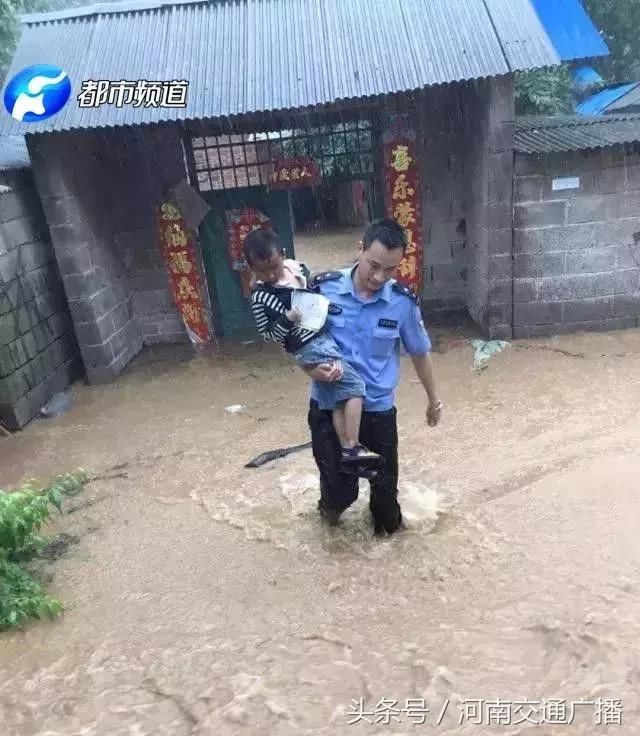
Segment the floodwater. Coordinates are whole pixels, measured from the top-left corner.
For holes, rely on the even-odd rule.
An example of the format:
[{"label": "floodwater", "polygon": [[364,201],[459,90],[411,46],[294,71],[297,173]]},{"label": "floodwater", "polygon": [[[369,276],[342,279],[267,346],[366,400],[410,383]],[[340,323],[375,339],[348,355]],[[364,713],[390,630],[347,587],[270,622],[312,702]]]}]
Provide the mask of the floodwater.
[{"label": "floodwater", "polygon": [[311,271],[315,273],[338,268],[344,268],[353,263],[357,256],[359,241],[363,238],[364,228],[341,227],[333,229],[328,228],[297,233],[295,237],[295,255],[297,259],[307,264]]},{"label": "floodwater", "polygon": [[[58,418],[33,422],[25,431],[0,442],[3,486],[84,466],[98,476],[53,527],[76,540],[61,559],[43,564],[49,590],[68,604],[63,619],[0,635],[0,719],[3,736],[258,736],[389,734],[593,736],[635,736],[639,730],[640,652],[640,504],[638,497],[640,422],[640,330],[512,344],[479,375],[472,370],[473,351],[460,335],[439,333],[434,359],[445,409],[442,424],[434,430],[425,424],[423,392],[405,359],[399,402],[401,468],[400,496],[409,529],[384,540],[373,539],[367,514],[367,489],[336,529],[324,526],[316,513],[317,483],[309,450],[255,470],[242,465],[262,451],[306,441],[306,381],[277,350],[251,345],[188,360],[172,351],[153,350],[110,386],[75,386],[73,410]],[[234,403],[247,407],[237,414],[224,411]]]}]

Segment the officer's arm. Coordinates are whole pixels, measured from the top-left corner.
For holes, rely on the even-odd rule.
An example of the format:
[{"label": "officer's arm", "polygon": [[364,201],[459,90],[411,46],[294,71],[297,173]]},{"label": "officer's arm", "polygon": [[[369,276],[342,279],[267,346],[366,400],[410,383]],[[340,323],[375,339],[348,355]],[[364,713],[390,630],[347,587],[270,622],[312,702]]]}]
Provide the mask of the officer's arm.
[{"label": "officer's arm", "polygon": [[417,376],[426,391],[430,404],[434,405],[438,403],[437,391],[435,385],[434,372],[431,357],[431,342],[425,328],[418,304],[411,304],[408,316],[401,328],[400,333],[403,344],[412,361]]},{"label": "officer's arm", "polygon": [[[337,360],[330,363],[320,364],[311,368],[307,367],[303,367],[304,372],[314,381],[327,382],[332,382],[340,379],[342,375],[342,368],[341,361]],[[335,281],[341,278],[342,274],[338,271],[332,271],[315,274],[308,279],[308,288],[319,294],[323,294],[323,284]]]},{"label": "officer's arm", "polygon": [[436,390],[433,366],[430,353],[423,355],[410,355],[416,374],[424,388],[431,404],[436,405],[439,401]]},{"label": "officer's arm", "polygon": [[314,367],[302,367],[305,373],[313,380],[323,382],[333,382],[341,378],[342,374],[342,367],[340,361],[334,361],[333,363],[319,364]]}]

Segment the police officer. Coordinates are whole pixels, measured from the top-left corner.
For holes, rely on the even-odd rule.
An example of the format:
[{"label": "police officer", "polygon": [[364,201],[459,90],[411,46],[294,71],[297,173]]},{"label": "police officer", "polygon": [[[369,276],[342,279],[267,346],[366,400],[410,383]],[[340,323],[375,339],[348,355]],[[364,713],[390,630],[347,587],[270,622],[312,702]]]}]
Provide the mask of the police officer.
[{"label": "police officer", "polygon": [[[405,232],[395,220],[383,219],[372,223],[365,232],[356,265],[345,270],[318,274],[309,285],[330,299],[327,327],[348,361],[359,371],[365,382],[366,390],[359,440],[368,448],[384,457],[384,466],[370,482],[370,509],[376,534],[393,533],[402,526],[402,515],[398,500],[398,440],[395,401],[395,391],[399,380],[401,344],[411,358],[417,375],[426,391],[428,402],[426,413],[429,426],[435,426],[440,418],[442,404],[437,397],[430,354],[431,343],[423,323],[416,295],[392,278],[403,257],[407,242]],[[341,370],[339,363],[314,367],[307,372],[313,380],[308,421],[311,432],[314,457],[320,473],[321,496],[318,508],[330,524],[336,525],[342,512],[356,500],[358,495],[358,478],[340,471],[340,447],[329,412],[320,411],[315,397],[315,382],[336,380]]]}]

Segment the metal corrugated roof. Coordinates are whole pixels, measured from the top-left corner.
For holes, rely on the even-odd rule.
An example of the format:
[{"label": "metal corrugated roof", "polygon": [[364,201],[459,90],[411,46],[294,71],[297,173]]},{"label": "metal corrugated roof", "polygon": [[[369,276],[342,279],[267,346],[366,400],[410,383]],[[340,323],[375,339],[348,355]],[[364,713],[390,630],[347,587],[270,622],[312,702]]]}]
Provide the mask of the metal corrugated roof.
[{"label": "metal corrugated roof", "polygon": [[22,136],[0,136],[0,171],[14,169],[29,168],[31,164],[30,158],[24,137]]},{"label": "metal corrugated roof", "polygon": [[590,116],[601,115],[614,103],[635,89],[639,83],[632,83],[630,84],[622,84],[606,88],[588,98],[576,106],[576,112],[580,115]]},{"label": "metal corrugated roof", "polygon": [[607,113],[619,112],[632,107],[640,107],[640,82],[633,89],[621,97],[615,102],[609,105],[606,110]]},{"label": "metal corrugated roof", "polygon": [[531,0],[556,50],[563,61],[567,61],[609,55],[608,47],[579,0]]},{"label": "metal corrugated roof", "polygon": [[535,117],[521,117],[516,120],[515,150],[526,154],[560,152],[601,148],[640,141],[640,114],[634,115],[625,115],[587,118],[579,116]]},{"label": "metal corrugated roof", "polygon": [[[414,90],[430,85],[506,74],[515,70],[554,65],[560,60],[529,0],[215,0],[211,2],[151,2],[143,1],[22,17],[25,26],[7,79],[24,67],[45,61],[66,70],[74,87],[72,97],[63,110],[48,120],[36,123],[18,123],[7,115],[0,117],[0,132],[36,132],[150,123],[168,120],[216,118],[254,112],[298,109],[337,101]],[[97,109],[80,109],[75,98],[84,79],[137,80],[189,80],[187,109],[101,106]]]}]

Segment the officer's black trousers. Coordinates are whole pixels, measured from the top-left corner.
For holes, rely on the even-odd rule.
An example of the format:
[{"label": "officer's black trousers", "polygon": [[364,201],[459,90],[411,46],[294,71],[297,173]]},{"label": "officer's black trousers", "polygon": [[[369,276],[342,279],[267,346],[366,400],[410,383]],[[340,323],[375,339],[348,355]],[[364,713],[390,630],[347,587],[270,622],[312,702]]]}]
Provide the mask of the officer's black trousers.
[{"label": "officer's black trousers", "polygon": [[[375,531],[392,533],[398,529],[402,522],[401,510],[397,501],[398,463],[398,444],[396,408],[381,412],[363,412],[360,431],[360,442],[370,450],[381,455],[385,461],[384,466],[376,477],[370,481],[370,508],[373,519]],[[331,412],[319,410],[317,402],[311,400],[308,416],[308,422],[311,434],[314,457],[320,473],[321,498],[320,503],[324,509],[341,512],[350,506],[358,497],[358,477],[340,471],[341,450],[338,438],[333,425]]]}]

